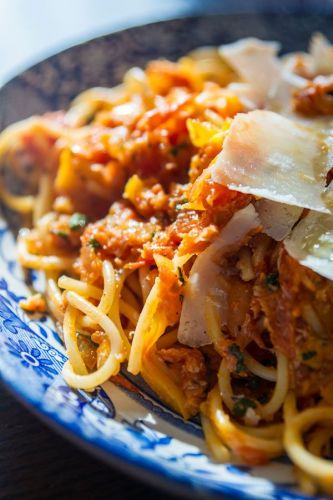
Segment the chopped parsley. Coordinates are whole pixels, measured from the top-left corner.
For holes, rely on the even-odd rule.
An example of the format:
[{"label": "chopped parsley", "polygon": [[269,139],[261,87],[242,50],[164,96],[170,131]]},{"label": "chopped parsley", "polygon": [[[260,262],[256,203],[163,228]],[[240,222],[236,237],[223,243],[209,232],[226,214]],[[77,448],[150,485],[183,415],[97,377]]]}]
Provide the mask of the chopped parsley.
[{"label": "chopped parsley", "polygon": [[182,205],[186,204],[187,202],[188,204],[188,200],[187,198],[183,198],[180,202],[176,204],[175,209],[176,211],[180,211],[182,209]]},{"label": "chopped parsley", "polygon": [[246,369],[244,362],[244,356],[240,349],[240,348],[236,343],[232,343],[234,344],[229,345],[228,350],[229,353],[235,357],[237,361],[236,366],[236,372],[239,373],[247,370]]},{"label": "chopped parsley", "polygon": [[277,272],[272,272],[274,273],[269,273],[266,277],[264,283],[266,287],[267,288],[271,291],[276,291],[279,287],[279,276]]},{"label": "chopped parsley", "polygon": [[316,356],[317,352],[315,351],[307,351],[302,353],[302,359],[305,361],[307,361],[311,359],[315,356]]},{"label": "chopped parsley", "polygon": [[182,270],[180,267],[177,267],[179,281],[183,284],[181,285],[184,285],[185,281]]},{"label": "chopped parsley", "polygon": [[177,145],[176,145],[171,148],[170,149],[170,154],[175,157],[178,155],[179,151],[186,148],[188,144],[186,143],[181,143]]},{"label": "chopped parsley", "polygon": [[184,295],[182,294],[180,294],[179,297],[180,302],[183,303],[184,299]]},{"label": "chopped parsley", "polygon": [[88,355],[89,353],[90,355],[91,349],[96,349],[97,346],[98,348],[98,344],[94,343],[90,337],[79,332],[76,332],[77,340],[79,349],[81,353],[86,351]]},{"label": "chopped parsley", "polygon": [[251,399],[244,396],[239,396],[241,397],[235,397],[236,401],[233,407],[232,412],[234,416],[239,417],[243,417],[247,414],[246,413],[249,408],[256,408],[256,403]]},{"label": "chopped parsley", "polygon": [[87,225],[88,221],[88,220],[87,216],[81,213],[74,213],[71,217],[69,221],[69,228],[74,231],[76,231],[82,229]]},{"label": "chopped parsley", "polygon": [[53,233],[54,234],[57,236],[62,238],[63,239],[67,241],[69,236],[65,231],[59,230],[54,230]]},{"label": "chopped parsley", "polygon": [[177,156],[178,152],[178,150],[179,150],[177,146],[173,146],[175,147],[170,148],[170,154],[173,156]]},{"label": "chopped parsley", "polygon": [[101,249],[102,247],[102,246],[99,241],[95,238],[91,238],[89,241],[89,245],[96,251],[97,249]]},{"label": "chopped parsley", "polygon": [[156,234],[156,231],[153,231],[151,234],[151,239],[153,240]]}]

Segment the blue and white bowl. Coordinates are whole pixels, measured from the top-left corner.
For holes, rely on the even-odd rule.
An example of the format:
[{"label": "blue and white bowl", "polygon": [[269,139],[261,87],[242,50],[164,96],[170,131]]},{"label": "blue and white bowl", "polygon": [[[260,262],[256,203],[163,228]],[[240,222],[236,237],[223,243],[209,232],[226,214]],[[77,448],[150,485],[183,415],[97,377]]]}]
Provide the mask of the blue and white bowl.
[{"label": "blue and white bowl", "polygon": [[[291,465],[287,459],[279,459],[267,466],[253,467],[217,464],[209,458],[198,421],[185,422],[177,415],[161,403],[144,382],[124,372],[121,384],[107,383],[93,393],[71,390],[63,381],[61,370],[66,358],[63,347],[54,325],[49,318],[31,319],[18,307],[18,301],[29,294],[22,271],[16,263],[14,238],[5,219],[0,217],[0,371],[2,379],[16,396],[46,422],[66,436],[109,463],[160,486],[204,498],[217,495],[251,499],[295,499],[308,498],[297,491]],[[96,39],[70,49],[49,58],[18,76],[0,90],[0,129],[15,121],[34,114],[67,106],[70,100],[81,91],[89,87],[115,85],[130,66],[143,66],[148,60],[162,56],[173,59],[198,46],[215,45],[248,36],[280,40],[285,50],[304,49],[312,32],[321,31],[329,36],[333,18],[316,15],[235,15],[180,19],[137,27]],[[37,274],[31,273],[30,279],[38,281]]]}]

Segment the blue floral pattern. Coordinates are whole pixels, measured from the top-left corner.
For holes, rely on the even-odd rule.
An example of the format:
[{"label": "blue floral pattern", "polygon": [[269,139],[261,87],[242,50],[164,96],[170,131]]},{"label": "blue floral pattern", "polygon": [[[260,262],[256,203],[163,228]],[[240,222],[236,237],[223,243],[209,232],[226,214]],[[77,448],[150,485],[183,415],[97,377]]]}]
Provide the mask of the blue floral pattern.
[{"label": "blue floral pattern", "polygon": [[10,339],[5,343],[7,346],[10,353],[15,356],[21,360],[21,364],[26,368],[31,367],[39,376],[44,375],[50,378],[58,373],[52,366],[53,364],[52,360],[46,358],[42,358],[40,350],[36,348],[29,349],[25,342],[23,340],[19,340],[16,342],[12,339],[8,338]]}]

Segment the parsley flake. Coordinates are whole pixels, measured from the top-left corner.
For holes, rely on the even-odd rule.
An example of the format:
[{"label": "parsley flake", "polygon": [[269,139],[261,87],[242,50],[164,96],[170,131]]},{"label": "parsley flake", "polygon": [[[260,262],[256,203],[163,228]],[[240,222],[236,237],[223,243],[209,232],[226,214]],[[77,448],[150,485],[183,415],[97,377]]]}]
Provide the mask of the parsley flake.
[{"label": "parsley flake", "polygon": [[95,238],[91,238],[89,241],[89,245],[96,251],[97,249],[101,249],[102,247],[102,246],[99,241]]},{"label": "parsley flake", "polygon": [[236,372],[239,373],[247,370],[246,369],[244,362],[244,356],[240,349],[240,348],[236,343],[232,343],[234,344],[229,345],[228,350],[229,353],[235,357],[237,361],[236,368]]},{"label": "parsley flake", "polygon": [[246,413],[249,408],[256,408],[256,403],[251,399],[244,396],[240,396],[242,397],[238,397],[234,398],[237,399],[233,407],[232,412],[234,416],[239,417],[243,417],[247,414]]},{"label": "parsley flake", "polygon": [[181,283],[182,283],[183,286],[185,282],[185,279],[183,275],[182,269],[179,267],[177,267],[178,274],[178,278]]},{"label": "parsley flake", "polygon": [[311,359],[315,356],[316,356],[317,352],[315,351],[307,351],[302,353],[302,359],[305,361],[307,361]]},{"label": "parsley flake", "polygon": [[182,205],[186,204],[187,202],[188,204],[188,200],[187,198],[183,198],[180,202],[176,204],[175,209],[176,211],[180,211],[182,209]]},{"label": "parsley flake", "polygon": [[65,240],[67,241],[69,236],[65,231],[60,230],[56,230],[52,232],[54,233],[52,234],[54,234],[59,237],[60,237]]},{"label": "parsley flake", "polygon": [[175,157],[176,157],[181,150],[186,148],[189,145],[186,143],[181,143],[179,144],[174,146],[170,148],[170,154]]},{"label": "parsley flake", "polygon": [[276,291],[279,287],[279,276],[277,272],[272,272],[274,273],[269,273],[266,277],[264,283],[266,287],[267,288],[271,291]]},{"label": "parsley flake", "polygon": [[88,221],[88,220],[87,216],[81,213],[74,213],[71,217],[69,221],[69,228],[74,231],[76,231],[82,229],[87,225]]}]

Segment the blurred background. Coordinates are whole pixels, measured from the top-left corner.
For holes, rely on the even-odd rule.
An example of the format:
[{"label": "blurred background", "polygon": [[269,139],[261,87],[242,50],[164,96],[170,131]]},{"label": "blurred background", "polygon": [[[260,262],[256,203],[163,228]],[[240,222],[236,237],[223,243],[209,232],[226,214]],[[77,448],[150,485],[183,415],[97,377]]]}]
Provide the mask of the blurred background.
[{"label": "blurred background", "polygon": [[307,9],[326,11],[333,10],[333,0],[165,0],[161,1],[155,0],[58,0],[54,3],[50,0],[0,0],[0,85],[20,71],[50,54],[75,43],[114,30],[137,24],[173,17],[204,13],[228,12],[238,12],[298,10]]}]

